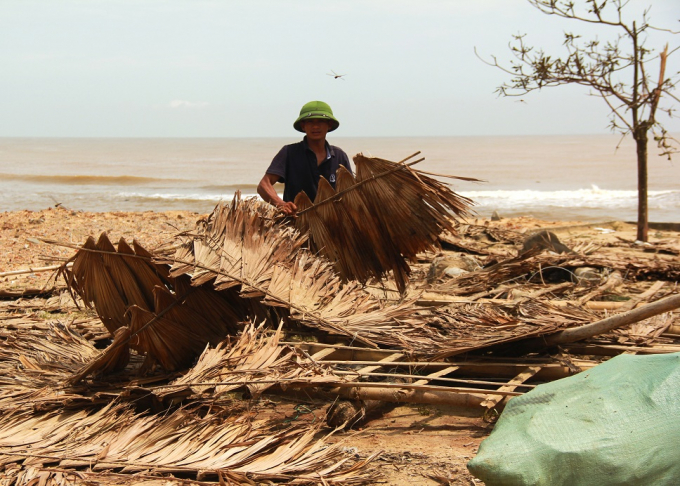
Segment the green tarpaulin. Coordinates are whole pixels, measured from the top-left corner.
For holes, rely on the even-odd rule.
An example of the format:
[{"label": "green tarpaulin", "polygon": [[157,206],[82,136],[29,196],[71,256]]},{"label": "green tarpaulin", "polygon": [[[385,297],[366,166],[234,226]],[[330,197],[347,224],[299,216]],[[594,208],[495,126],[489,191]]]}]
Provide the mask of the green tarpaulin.
[{"label": "green tarpaulin", "polygon": [[640,356],[622,355],[574,376],[539,386],[527,394],[511,399],[490,436],[482,442],[477,456],[467,464],[471,473],[489,486],[536,485],[680,485],[680,353],[662,355]]}]

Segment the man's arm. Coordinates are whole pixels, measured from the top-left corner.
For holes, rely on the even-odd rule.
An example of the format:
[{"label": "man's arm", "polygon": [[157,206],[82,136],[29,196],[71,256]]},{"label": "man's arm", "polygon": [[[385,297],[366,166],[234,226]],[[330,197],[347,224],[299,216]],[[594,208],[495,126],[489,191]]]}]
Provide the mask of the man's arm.
[{"label": "man's arm", "polygon": [[278,183],[279,176],[275,174],[266,173],[258,185],[257,190],[258,194],[267,202],[279,208],[287,215],[293,215],[296,213],[297,209],[296,205],[292,202],[284,202],[278,195],[273,186],[277,181]]}]

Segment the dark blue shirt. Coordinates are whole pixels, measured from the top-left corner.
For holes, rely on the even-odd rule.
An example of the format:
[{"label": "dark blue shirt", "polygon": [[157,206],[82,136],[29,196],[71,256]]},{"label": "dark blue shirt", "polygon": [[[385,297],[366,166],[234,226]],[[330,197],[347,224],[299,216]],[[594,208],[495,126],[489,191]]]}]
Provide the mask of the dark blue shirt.
[{"label": "dark blue shirt", "polygon": [[278,182],[285,183],[283,198],[286,202],[293,201],[298,193],[304,191],[313,202],[316,196],[319,179],[322,176],[328,180],[335,189],[336,173],[339,166],[343,165],[347,170],[352,171],[347,154],[340,148],[326,143],[326,151],[327,157],[321,164],[317,164],[316,154],[309,147],[305,138],[300,142],[284,146],[274,158],[266,172],[279,176]]}]

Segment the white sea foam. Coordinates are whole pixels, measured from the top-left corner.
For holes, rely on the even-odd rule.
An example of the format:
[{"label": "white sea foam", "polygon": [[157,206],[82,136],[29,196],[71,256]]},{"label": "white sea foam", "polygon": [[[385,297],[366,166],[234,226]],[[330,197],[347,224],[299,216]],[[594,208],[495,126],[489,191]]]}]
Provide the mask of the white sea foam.
[{"label": "white sea foam", "polygon": [[[553,207],[595,207],[617,209],[637,204],[637,191],[623,190],[604,190],[594,186],[589,189],[544,191],[528,190],[464,191],[460,194],[473,200],[479,205],[497,205],[501,207],[528,206],[534,206],[541,205]],[[666,199],[663,197],[679,193],[676,191],[649,191],[648,196],[649,203],[662,202]]]}]

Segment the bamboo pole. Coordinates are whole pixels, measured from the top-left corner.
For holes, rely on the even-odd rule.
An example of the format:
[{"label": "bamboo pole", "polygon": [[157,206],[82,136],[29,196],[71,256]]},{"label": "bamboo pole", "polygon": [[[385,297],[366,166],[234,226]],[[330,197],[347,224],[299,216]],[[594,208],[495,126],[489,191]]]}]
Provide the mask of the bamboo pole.
[{"label": "bamboo pole", "polygon": [[[524,385],[525,382],[533,377],[541,370],[541,366],[532,366],[534,367],[529,367],[524,370],[514,378],[504,385],[499,388],[500,391],[513,391],[518,387],[522,386],[527,387],[535,387],[531,385]],[[502,395],[491,395],[481,404],[488,409],[491,409],[497,406],[505,397]]]},{"label": "bamboo pole", "polygon": [[680,346],[676,345],[654,345],[649,347],[616,345],[609,345],[575,344],[573,345],[568,345],[564,348],[571,354],[609,356],[617,356],[624,353],[631,353],[643,355],[676,353],[680,352]]},{"label": "bamboo pole", "polygon": [[525,347],[542,347],[575,342],[608,332],[616,328],[631,324],[663,313],[671,311],[680,307],[680,294],[676,294],[662,299],[627,312],[609,317],[593,323],[570,329],[565,330],[554,334],[537,338],[532,338],[521,343],[522,349]]},{"label": "bamboo pole", "polygon": [[424,390],[416,389],[406,390],[402,388],[382,388],[352,387],[350,388],[336,388],[330,393],[337,395],[356,400],[376,400],[397,403],[421,403],[437,405],[448,405],[475,408],[481,407],[481,405],[488,396],[477,393],[456,393],[451,391],[429,390]]},{"label": "bamboo pole", "polygon": [[[384,408],[384,402],[379,400],[354,400],[352,401],[345,400],[341,401],[335,401],[329,408],[327,412],[327,424],[332,427],[336,427],[350,428],[364,421],[369,414],[373,414]],[[355,372],[353,376],[348,378],[351,382],[359,379],[361,375],[371,375],[373,371],[382,367],[379,363],[363,367]],[[405,356],[401,353],[393,353],[380,360],[386,362],[402,359]]]}]

